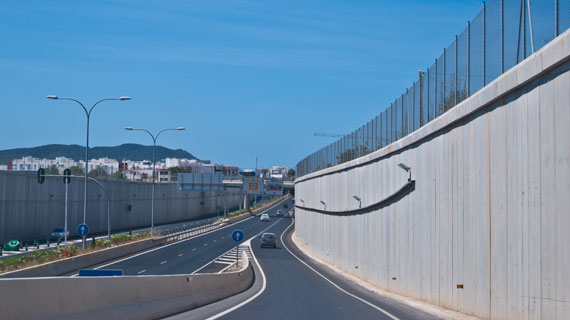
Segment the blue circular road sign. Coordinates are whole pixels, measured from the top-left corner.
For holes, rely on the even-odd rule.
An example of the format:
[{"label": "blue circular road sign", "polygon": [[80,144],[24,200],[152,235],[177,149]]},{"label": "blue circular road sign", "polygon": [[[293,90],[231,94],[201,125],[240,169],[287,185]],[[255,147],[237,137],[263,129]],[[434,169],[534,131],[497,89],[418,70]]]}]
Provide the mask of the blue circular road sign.
[{"label": "blue circular road sign", "polygon": [[239,242],[243,240],[244,236],[243,231],[239,230],[234,230],[232,234],[232,238],[235,242]]},{"label": "blue circular road sign", "polygon": [[77,233],[81,236],[83,237],[87,235],[88,233],[88,226],[85,224],[79,224],[77,227]]}]

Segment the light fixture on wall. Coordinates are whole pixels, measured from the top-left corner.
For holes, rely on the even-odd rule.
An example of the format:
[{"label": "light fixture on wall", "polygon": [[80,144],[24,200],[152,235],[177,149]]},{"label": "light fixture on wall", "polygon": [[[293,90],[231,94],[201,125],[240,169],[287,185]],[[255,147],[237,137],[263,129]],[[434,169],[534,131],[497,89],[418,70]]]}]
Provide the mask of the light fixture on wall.
[{"label": "light fixture on wall", "polygon": [[399,163],[398,166],[404,170],[409,173],[408,183],[409,182],[411,181],[411,167],[408,166],[403,163]]},{"label": "light fixture on wall", "polygon": [[359,196],[354,195],[353,198],[357,201],[359,202],[359,208],[361,208],[361,198],[357,197]]},{"label": "light fixture on wall", "polygon": [[321,200],[320,203],[323,204],[324,208],[325,211],[326,209],[326,203],[325,202]]}]

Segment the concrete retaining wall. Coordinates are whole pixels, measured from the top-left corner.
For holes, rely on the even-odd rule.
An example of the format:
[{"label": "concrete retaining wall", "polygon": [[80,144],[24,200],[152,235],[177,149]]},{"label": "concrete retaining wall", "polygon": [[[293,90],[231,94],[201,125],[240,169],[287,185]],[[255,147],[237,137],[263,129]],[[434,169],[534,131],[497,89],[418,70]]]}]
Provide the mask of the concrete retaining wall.
[{"label": "concrete retaining wall", "polygon": [[[350,273],[386,290],[451,309],[484,318],[501,319],[566,319],[570,312],[570,180],[570,36],[569,31],[456,107],[412,134],[367,156],[299,178],[295,184],[296,204],[313,210],[296,209],[296,231],[299,239],[322,259]],[[399,162],[412,167],[412,178],[416,180],[414,188],[391,203],[351,215],[331,215],[323,210],[355,210],[359,204],[352,196],[362,197],[362,207],[377,203],[407,183],[408,174],[398,167]]]},{"label": "concrete retaining wall", "polygon": [[[22,240],[45,239],[55,227],[64,226],[64,209],[65,189],[61,177],[47,177],[44,184],[39,185],[35,174],[9,171],[0,171],[0,244],[15,238]],[[186,192],[177,190],[177,185],[172,183],[161,183],[156,185],[155,212],[155,224],[174,222],[193,219],[223,211],[224,195],[207,192]],[[152,185],[148,183],[107,180],[101,180],[102,184],[106,187],[110,195],[111,229],[117,229],[150,225],[151,213],[151,195]],[[107,201],[105,194],[95,182],[90,181],[88,188],[88,210],[86,218],[91,233],[107,231]],[[83,180],[73,179],[69,186],[68,223],[71,235],[76,234],[75,227],[83,221]],[[228,188],[227,204],[229,208],[238,208],[243,198],[240,189]],[[131,212],[126,208],[131,205]]]},{"label": "concrete retaining wall", "polygon": [[254,277],[251,265],[247,264],[240,272],[216,274],[152,276],[94,277],[14,279],[0,279],[0,292],[5,293],[0,300],[0,319],[147,319],[155,319],[201,306],[217,301],[246,290],[253,283]]}]

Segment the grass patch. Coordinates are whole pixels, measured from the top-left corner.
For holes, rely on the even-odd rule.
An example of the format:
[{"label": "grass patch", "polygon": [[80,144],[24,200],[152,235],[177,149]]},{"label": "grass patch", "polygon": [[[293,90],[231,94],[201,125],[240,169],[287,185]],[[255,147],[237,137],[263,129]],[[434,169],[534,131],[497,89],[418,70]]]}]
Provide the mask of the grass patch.
[{"label": "grass patch", "polygon": [[6,259],[0,260],[0,273],[3,273],[25,268],[70,257],[77,256],[115,246],[148,238],[150,238],[150,233],[136,233],[134,234],[119,234],[111,236],[111,240],[107,239],[93,239],[90,247],[83,250],[77,246],[72,245],[68,247],[34,252],[30,254],[12,257]]}]

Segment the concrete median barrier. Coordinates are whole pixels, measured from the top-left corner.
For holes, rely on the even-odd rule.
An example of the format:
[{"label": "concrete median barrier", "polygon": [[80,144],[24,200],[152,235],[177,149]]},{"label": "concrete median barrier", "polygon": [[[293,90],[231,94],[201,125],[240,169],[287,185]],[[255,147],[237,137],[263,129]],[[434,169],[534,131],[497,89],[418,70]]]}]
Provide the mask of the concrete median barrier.
[{"label": "concrete median barrier", "polygon": [[73,272],[79,269],[87,267],[142,251],[165,244],[167,240],[163,238],[159,239],[147,239],[102,250],[61,260],[51,262],[14,271],[0,274],[0,278],[14,278],[37,277],[41,277],[58,276]]},{"label": "concrete median barrier", "polygon": [[184,311],[220,300],[243,291],[250,287],[254,279],[252,266],[246,261],[244,268],[236,272],[219,274],[144,276],[100,277],[0,279],[0,292],[9,292],[0,299],[0,319],[102,319],[106,318],[135,319],[154,319]]}]

